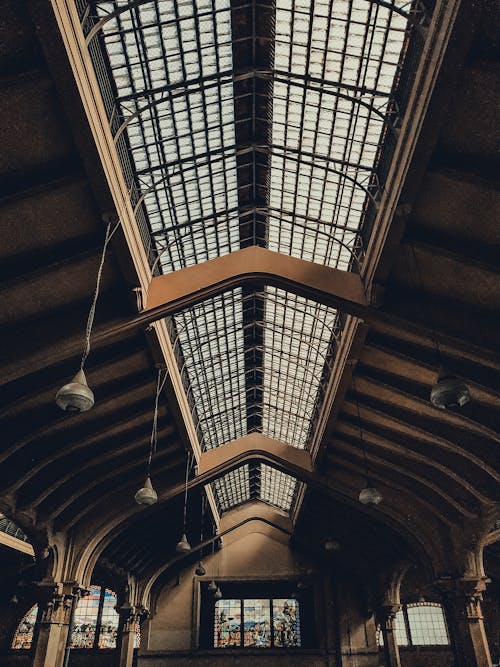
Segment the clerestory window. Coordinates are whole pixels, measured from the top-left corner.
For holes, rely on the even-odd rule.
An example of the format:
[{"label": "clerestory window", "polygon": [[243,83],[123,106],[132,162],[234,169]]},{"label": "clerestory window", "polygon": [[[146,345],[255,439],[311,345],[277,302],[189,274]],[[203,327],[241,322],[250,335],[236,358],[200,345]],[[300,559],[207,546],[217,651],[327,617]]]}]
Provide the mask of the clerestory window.
[{"label": "clerestory window", "polygon": [[299,603],[295,598],[269,599],[222,599],[216,602],[214,616],[214,648],[246,647],[263,648],[279,647],[288,648],[301,646],[300,621]]},{"label": "clerestory window", "polygon": [[200,624],[199,647],[203,649],[247,649],[314,648],[317,644],[317,636],[314,621],[314,586],[308,581],[244,581],[225,580],[216,582],[224,596],[219,600],[215,599],[208,581],[200,582]]},{"label": "clerestory window", "polygon": [[[444,646],[450,644],[447,626],[442,606],[438,603],[430,602],[419,602],[403,605],[396,615],[395,622],[395,630],[396,640],[399,647],[414,646]],[[377,641],[379,646],[383,646],[383,637],[380,627],[377,627]]]}]

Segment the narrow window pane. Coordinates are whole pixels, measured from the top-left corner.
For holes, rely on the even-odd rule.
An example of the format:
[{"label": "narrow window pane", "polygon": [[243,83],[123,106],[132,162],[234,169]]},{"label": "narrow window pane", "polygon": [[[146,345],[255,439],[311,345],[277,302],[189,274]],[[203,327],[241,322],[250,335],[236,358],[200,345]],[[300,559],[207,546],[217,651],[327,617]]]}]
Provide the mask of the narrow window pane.
[{"label": "narrow window pane", "polygon": [[98,647],[101,649],[116,648],[116,642],[118,627],[119,616],[115,609],[117,602],[116,595],[111,591],[106,589],[104,596],[103,607]]},{"label": "narrow window pane", "polygon": [[217,601],[215,605],[214,644],[214,648],[222,648],[234,646],[241,646],[241,601],[238,599],[229,599]]},{"label": "narrow window pane", "polygon": [[403,609],[397,612],[395,620],[395,632],[396,640],[399,646],[406,646],[409,644],[404,620]]},{"label": "narrow window pane", "polygon": [[94,643],[98,613],[100,594],[100,587],[91,587],[89,595],[80,599],[74,614],[74,624],[71,642],[71,648],[92,648]]},{"label": "narrow window pane", "polygon": [[296,599],[273,599],[274,644],[276,647],[301,647],[299,607]]},{"label": "narrow window pane", "polygon": [[263,648],[271,646],[270,606],[270,600],[262,599],[252,599],[248,600],[244,600],[244,647],[256,647]]}]

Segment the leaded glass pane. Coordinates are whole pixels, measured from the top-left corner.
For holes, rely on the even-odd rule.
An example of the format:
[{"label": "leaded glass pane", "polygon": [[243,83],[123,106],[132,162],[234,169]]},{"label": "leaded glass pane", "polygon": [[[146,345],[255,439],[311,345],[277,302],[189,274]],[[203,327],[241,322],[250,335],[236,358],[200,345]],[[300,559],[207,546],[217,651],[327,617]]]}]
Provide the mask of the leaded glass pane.
[{"label": "leaded glass pane", "polygon": [[[271,250],[350,271],[363,258],[360,229],[370,202],[375,203],[382,190],[377,175],[382,138],[390,135],[394,108],[393,91],[409,36],[407,16],[413,4],[405,0],[382,3],[363,0],[276,0],[274,27],[266,37],[274,40],[269,67],[269,132],[257,142],[238,132],[237,123],[243,122],[240,94],[234,94],[242,63],[233,62],[232,6],[230,1],[189,0],[165,2],[146,1],[130,7],[123,0],[91,0],[91,20],[104,19],[118,9],[124,9],[104,23],[102,33],[90,46],[107,104],[110,124],[141,233],[155,266],[164,274],[239,250],[243,227],[241,194],[257,186],[255,165],[250,177],[240,164],[241,156],[255,150],[269,154],[265,193],[259,210],[266,232],[257,235]],[[339,333],[338,312],[268,286],[250,297],[257,313],[249,317],[243,290],[237,289],[176,314],[170,323],[177,332],[173,341],[202,449],[212,449],[256,430],[300,449],[309,447]],[[254,497],[252,485],[261,489],[260,498],[290,512],[298,482],[264,466],[232,472],[213,486],[221,511]],[[262,37],[259,24],[252,27],[254,49]],[[261,122],[254,99],[252,115],[253,127]],[[95,57],[102,46],[107,57]],[[258,334],[247,336],[250,326]]]},{"label": "leaded glass pane", "polygon": [[100,587],[91,587],[89,595],[82,597],[79,601],[74,614],[74,623],[71,641],[71,648],[93,648],[95,637],[99,606],[101,590]]},{"label": "leaded glass pane", "polygon": [[412,643],[414,645],[448,645],[449,641],[446,623],[442,607],[438,604],[426,603],[407,606],[407,611]]},{"label": "leaded glass pane", "polygon": [[273,615],[274,637],[274,645],[278,647],[301,647],[301,642],[299,608],[298,602],[294,599],[273,599]]},{"label": "leaded glass pane", "polygon": [[214,648],[222,648],[241,645],[241,599],[224,599],[216,602],[215,607],[214,640]]},{"label": "leaded glass pane", "polygon": [[116,642],[118,627],[119,616],[115,609],[117,602],[116,594],[106,588],[104,595],[101,622],[98,645],[99,649],[116,648]]},{"label": "leaded glass pane", "polygon": [[404,617],[403,609],[401,609],[396,613],[395,622],[395,634],[396,640],[399,646],[407,646],[409,643]]},{"label": "leaded glass pane", "polygon": [[[295,0],[276,0],[275,75],[273,95],[272,149],[269,228],[269,247],[280,252],[347,270],[356,245],[365,202],[370,195],[371,179],[390,99],[390,95],[405,39],[407,22],[405,17],[377,3],[363,0]],[[408,10],[407,0],[395,0],[394,6]],[[303,76],[312,78],[306,86],[303,82]]]},{"label": "leaded glass pane", "polygon": [[22,620],[17,629],[11,646],[14,649],[30,649],[32,644],[33,639],[34,627],[36,622],[38,610],[38,605],[34,605],[27,613]]},{"label": "leaded glass pane", "polygon": [[271,646],[270,599],[250,599],[244,601],[244,647],[252,647],[265,648]]}]

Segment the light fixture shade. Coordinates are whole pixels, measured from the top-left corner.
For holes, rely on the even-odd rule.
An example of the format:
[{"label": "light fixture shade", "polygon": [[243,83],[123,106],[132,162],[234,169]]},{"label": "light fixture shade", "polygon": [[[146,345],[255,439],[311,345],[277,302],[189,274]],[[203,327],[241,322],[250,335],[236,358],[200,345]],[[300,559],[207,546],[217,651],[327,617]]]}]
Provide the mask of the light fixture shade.
[{"label": "light fixture shade", "polygon": [[439,374],[437,381],[431,389],[430,400],[435,407],[442,409],[449,409],[457,407],[461,407],[470,401],[470,393],[466,384],[460,379],[454,375],[442,370]]},{"label": "light fixture shade", "polygon": [[208,586],[208,591],[214,593],[218,588],[214,580],[211,580]]},{"label": "light fixture shade", "polygon": [[217,587],[214,593],[214,599],[216,600],[220,600],[222,597],[222,593],[219,587]]},{"label": "light fixture shade", "polygon": [[63,410],[67,412],[76,413],[84,412],[92,408],[94,404],[94,395],[92,391],[88,386],[84,371],[81,368],[74,377],[71,382],[63,386],[57,393],[55,399],[57,405]]},{"label": "light fixture shade", "polygon": [[198,576],[203,576],[206,574],[206,570],[200,561],[198,564],[198,565],[195,570],[195,574]]},{"label": "light fixture shade", "polygon": [[134,497],[136,502],[140,505],[144,505],[149,506],[155,504],[157,501],[157,494],[152,485],[150,477],[148,476],[145,481],[144,486],[139,489],[136,493]]},{"label": "light fixture shade", "polygon": [[177,543],[176,548],[176,553],[179,554],[186,554],[190,552],[191,551],[191,547],[188,541],[185,533],[183,533],[179,542]]},{"label": "light fixture shade", "polygon": [[370,504],[377,505],[381,502],[383,498],[381,493],[377,488],[368,486],[361,490],[359,494],[359,501],[363,504],[367,505]]},{"label": "light fixture shade", "polygon": [[325,543],[324,546],[325,551],[332,553],[340,550],[340,546],[339,542],[331,538],[328,538]]}]

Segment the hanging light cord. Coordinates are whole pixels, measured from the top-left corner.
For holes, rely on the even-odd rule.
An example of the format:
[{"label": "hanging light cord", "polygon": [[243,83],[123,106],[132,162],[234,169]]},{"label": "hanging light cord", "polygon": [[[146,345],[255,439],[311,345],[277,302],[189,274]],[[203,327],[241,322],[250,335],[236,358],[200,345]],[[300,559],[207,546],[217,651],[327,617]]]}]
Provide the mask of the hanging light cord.
[{"label": "hanging light cord", "polygon": [[191,454],[192,453],[188,452],[186,468],[185,484],[184,503],[183,524],[184,534],[186,530],[187,508],[188,486],[188,480],[190,469]]},{"label": "hanging light cord", "polygon": [[157,447],[157,425],[158,417],[159,397],[167,379],[167,371],[162,381],[161,376],[161,368],[158,372],[154,411],[152,430],[151,434],[149,454],[147,468],[147,474],[149,477],[153,454],[156,453]]},{"label": "hanging light cord", "polygon": [[355,398],[356,404],[358,425],[360,436],[361,445],[363,456],[367,486],[370,483],[368,469],[368,463],[364,438],[361,417],[360,412],[359,401],[359,397],[355,380],[355,376],[353,371],[352,376],[352,383],[355,394]]},{"label": "hanging light cord", "polygon": [[85,343],[80,365],[80,369],[82,370],[90,352],[91,342],[91,334],[94,321],[96,307],[104,264],[107,248],[113,236],[121,223],[118,221],[112,229],[112,222],[107,223],[105,238],[102,250],[100,262],[97,274],[96,285],[87,321],[85,335]]},{"label": "hanging light cord", "polygon": [[206,497],[204,493],[205,492],[202,492],[201,513],[200,537],[200,542],[203,543],[204,529],[204,524],[206,508]]}]

